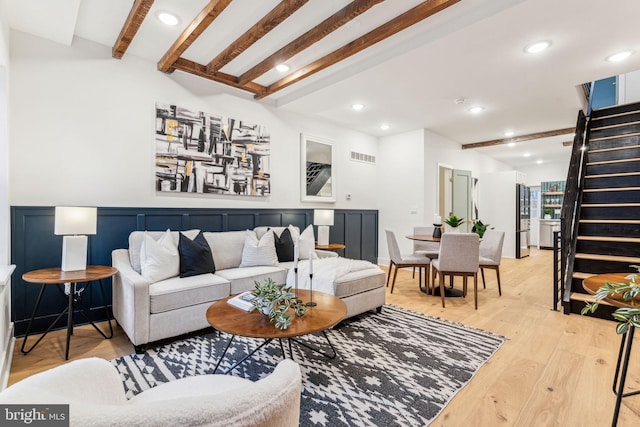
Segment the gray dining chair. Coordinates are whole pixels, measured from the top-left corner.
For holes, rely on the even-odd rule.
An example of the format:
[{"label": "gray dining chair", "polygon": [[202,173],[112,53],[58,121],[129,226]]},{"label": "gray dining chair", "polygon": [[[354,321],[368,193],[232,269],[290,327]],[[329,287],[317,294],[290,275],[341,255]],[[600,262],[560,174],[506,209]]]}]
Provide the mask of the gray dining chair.
[{"label": "gray dining chair", "polygon": [[[439,251],[439,242],[430,242],[415,240],[413,240],[413,250],[414,254],[423,255],[427,257],[432,260],[438,257]],[[413,228],[413,235],[433,235],[434,227],[432,226],[417,226]],[[415,266],[413,272],[413,277],[415,277]]]},{"label": "gray dining chair", "polygon": [[388,287],[392,271],[394,271],[392,284],[390,293],[392,293],[394,288],[397,274],[399,268],[410,267],[419,267],[419,287],[422,288],[422,269],[425,269],[425,291],[428,292],[429,288],[429,276],[426,270],[430,263],[430,259],[423,255],[414,254],[408,255],[402,255],[400,251],[398,243],[395,234],[392,230],[385,229],[390,262],[386,285]]},{"label": "gray dining chair", "polygon": [[431,262],[433,288],[435,291],[435,281],[436,273],[438,276],[442,306],[445,307],[445,299],[444,276],[461,276],[463,279],[463,296],[466,296],[467,290],[467,281],[468,277],[473,277],[474,283],[474,295],[475,307],[477,310],[477,274],[479,267],[479,236],[475,233],[458,233],[451,232],[443,234],[440,243],[440,248],[439,257]]},{"label": "gray dining chair", "polygon": [[501,285],[499,268],[502,255],[503,244],[505,235],[505,231],[486,230],[480,243],[479,248],[479,266],[481,273],[483,285],[483,288],[486,288],[484,272],[485,268],[490,269],[494,269],[496,272],[499,294],[501,297]]}]

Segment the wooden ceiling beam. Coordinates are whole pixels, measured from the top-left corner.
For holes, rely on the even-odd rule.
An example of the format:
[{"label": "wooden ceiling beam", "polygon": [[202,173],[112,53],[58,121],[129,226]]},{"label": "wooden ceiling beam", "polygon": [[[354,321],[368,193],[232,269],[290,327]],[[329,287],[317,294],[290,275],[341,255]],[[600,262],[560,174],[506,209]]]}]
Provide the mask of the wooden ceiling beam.
[{"label": "wooden ceiling beam", "polygon": [[135,0],[133,5],[116,41],[112,49],[112,58],[121,59],[132,41],[144,20],[155,0]]},{"label": "wooden ceiling beam", "polygon": [[307,0],[283,0],[266,15],[207,64],[207,72],[212,73],[220,69],[231,61],[276,27],[309,1]]},{"label": "wooden ceiling beam", "polygon": [[189,47],[206,29],[224,10],[231,2],[231,0],[211,0],[188,26],[164,55],[158,63],[158,70],[165,72],[170,72],[175,69],[174,64]]},{"label": "wooden ceiling beam", "polygon": [[239,84],[236,77],[229,74],[223,73],[218,71],[213,73],[209,73],[206,66],[183,58],[178,58],[173,65],[173,69],[178,70],[211,80],[256,94],[264,92],[266,88],[263,86],[255,83],[251,83],[244,85]]},{"label": "wooden ceiling beam", "polygon": [[[323,57],[266,87],[265,91],[255,96],[256,99],[261,99],[302,80],[367,48],[447,8],[459,2],[461,0],[427,0],[395,18]],[[242,82],[242,75],[240,81]]]},{"label": "wooden ceiling beam", "polygon": [[[466,144],[462,144],[462,149],[470,149],[507,144],[513,142],[521,142],[568,134],[575,133],[575,126],[570,128],[567,128],[554,130],[535,133],[513,137]],[[573,144],[573,141],[568,144]]]},{"label": "wooden ceiling beam", "polygon": [[356,17],[382,1],[384,0],[354,0],[354,1],[296,39],[280,49],[241,75],[239,77],[239,82],[243,84],[250,82],[274,68],[278,64],[284,62],[309,47]]}]

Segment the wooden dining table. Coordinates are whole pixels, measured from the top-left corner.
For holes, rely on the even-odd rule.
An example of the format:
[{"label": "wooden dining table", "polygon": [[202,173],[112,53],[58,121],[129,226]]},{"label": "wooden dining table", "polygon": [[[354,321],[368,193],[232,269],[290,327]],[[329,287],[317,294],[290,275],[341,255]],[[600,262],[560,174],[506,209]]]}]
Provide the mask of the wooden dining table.
[{"label": "wooden dining table", "polygon": [[435,237],[431,235],[425,234],[418,234],[414,235],[407,235],[406,238],[413,240],[419,241],[430,242],[440,242],[442,238],[438,237]]}]

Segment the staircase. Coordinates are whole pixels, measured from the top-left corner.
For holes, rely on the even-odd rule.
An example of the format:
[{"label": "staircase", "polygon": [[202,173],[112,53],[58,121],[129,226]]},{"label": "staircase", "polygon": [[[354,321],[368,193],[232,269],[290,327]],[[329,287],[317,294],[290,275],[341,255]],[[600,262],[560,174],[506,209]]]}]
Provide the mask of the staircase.
[{"label": "staircase", "polygon": [[[587,127],[587,150],[581,197],[581,202],[577,210],[578,224],[575,246],[569,310],[578,314],[586,302],[594,299],[582,289],[582,281],[591,275],[614,272],[634,272],[631,264],[640,265],[640,103],[636,103],[602,109],[593,111]],[[595,314],[608,319],[614,307],[603,307]]]}]

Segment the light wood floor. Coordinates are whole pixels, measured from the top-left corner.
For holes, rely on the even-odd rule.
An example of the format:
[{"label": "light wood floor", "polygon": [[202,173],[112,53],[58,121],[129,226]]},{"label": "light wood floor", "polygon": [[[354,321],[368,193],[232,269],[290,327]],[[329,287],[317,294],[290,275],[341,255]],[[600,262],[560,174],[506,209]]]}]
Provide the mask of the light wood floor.
[{"label": "light wood floor", "polygon": [[[613,322],[552,311],[552,252],[533,250],[531,256],[520,260],[503,259],[501,269],[503,295],[498,297],[494,271],[486,271],[487,289],[479,288],[479,309],[474,311],[472,285],[466,298],[449,298],[443,310],[439,297],[431,297],[418,291],[417,278],[412,280],[410,271],[399,271],[393,295],[387,289],[387,303],[486,330],[509,338],[502,347],[467,386],[454,398],[431,426],[610,426],[615,401],[611,386],[620,339],[615,333]],[[35,373],[60,364],[64,361],[64,330],[48,335],[33,352],[25,356],[20,353],[21,338],[17,340],[9,382],[10,384]],[[70,359],[94,356],[110,359],[130,353],[134,350],[118,327],[112,340],[103,340],[90,326],[77,327],[71,343]],[[618,426],[640,426],[640,396],[624,398]],[[627,382],[629,389],[640,389],[639,365],[632,362]]]}]

